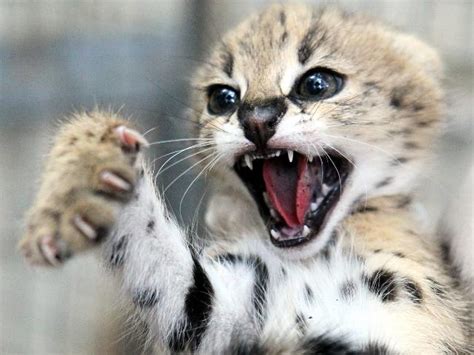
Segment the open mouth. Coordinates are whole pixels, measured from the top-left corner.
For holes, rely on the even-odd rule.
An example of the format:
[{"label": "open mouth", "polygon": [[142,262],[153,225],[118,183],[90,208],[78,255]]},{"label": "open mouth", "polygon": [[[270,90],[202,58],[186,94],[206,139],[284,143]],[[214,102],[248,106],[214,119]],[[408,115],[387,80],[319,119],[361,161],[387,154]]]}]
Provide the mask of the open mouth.
[{"label": "open mouth", "polygon": [[275,246],[283,248],[294,247],[307,242],[318,236],[339,200],[351,170],[351,165],[348,160],[337,154],[329,153],[329,155],[310,158],[302,154],[289,150],[270,150],[262,154],[245,154],[238,159],[234,168],[256,201],[261,215],[267,227],[272,242]]}]

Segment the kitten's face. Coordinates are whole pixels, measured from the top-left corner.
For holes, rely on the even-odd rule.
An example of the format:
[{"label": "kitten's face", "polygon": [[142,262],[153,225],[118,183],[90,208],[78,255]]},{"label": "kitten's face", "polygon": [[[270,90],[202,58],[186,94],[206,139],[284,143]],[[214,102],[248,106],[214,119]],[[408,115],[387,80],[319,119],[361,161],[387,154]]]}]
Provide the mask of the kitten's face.
[{"label": "kitten's face", "polygon": [[228,34],[196,77],[194,85],[200,88],[194,98],[194,107],[199,111],[200,136],[211,140],[219,159],[215,168],[221,173],[238,176],[237,182],[249,192],[258,208],[269,239],[278,251],[286,255],[304,257],[316,253],[326,245],[337,223],[358,203],[375,196],[405,192],[411,189],[421,161],[429,147],[438,121],[441,95],[438,86],[439,64],[433,51],[413,38],[390,31],[361,17],[352,16],[333,10],[313,10],[303,6],[274,6],[263,13],[250,19]]}]

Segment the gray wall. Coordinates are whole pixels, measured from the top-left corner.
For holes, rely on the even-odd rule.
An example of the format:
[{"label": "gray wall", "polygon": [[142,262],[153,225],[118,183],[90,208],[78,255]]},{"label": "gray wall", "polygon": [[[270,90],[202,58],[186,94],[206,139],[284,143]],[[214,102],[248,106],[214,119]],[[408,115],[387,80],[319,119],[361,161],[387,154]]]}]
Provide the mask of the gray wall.
[{"label": "gray wall", "polygon": [[[18,256],[15,246],[21,233],[22,215],[33,199],[42,159],[48,148],[48,141],[58,120],[69,112],[98,105],[120,108],[125,115],[132,115],[146,130],[159,125],[160,129],[147,136],[152,140],[185,137],[183,112],[187,95],[187,80],[192,69],[202,58],[203,50],[227,28],[236,23],[254,8],[263,6],[266,1],[95,1],[1,1],[0,6],[0,319],[0,354],[111,353],[133,349],[128,336],[130,328],[117,326],[122,322],[111,287],[93,257],[89,255],[73,260],[59,271],[34,270],[27,267]],[[472,163],[472,1],[402,1],[339,1],[346,7],[362,10],[418,35],[439,49],[446,62],[450,122],[437,148],[442,153],[425,193],[433,212],[438,213],[468,165]],[[202,184],[193,188],[185,200],[182,216],[186,222],[192,217],[202,193]],[[168,196],[175,209],[183,191],[191,181],[192,175],[188,174],[170,189]],[[187,167],[184,163],[160,178],[160,185],[166,184]],[[158,156],[181,146],[177,145],[155,149],[151,154]]]}]

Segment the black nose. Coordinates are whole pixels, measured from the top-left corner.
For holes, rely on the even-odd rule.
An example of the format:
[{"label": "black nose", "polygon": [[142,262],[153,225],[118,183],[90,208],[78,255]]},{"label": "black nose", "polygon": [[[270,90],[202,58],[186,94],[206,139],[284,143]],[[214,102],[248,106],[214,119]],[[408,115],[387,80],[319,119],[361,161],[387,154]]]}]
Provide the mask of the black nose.
[{"label": "black nose", "polygon": [[267,141],[275,134],[277,125],[285,113],[286,113],[287,107],[283,98],[274,98],[256,103],[243,103],[238,111],[238,118],[243,129],[245,137],[256,145],[257,149],[261,150],[265,149]]}]

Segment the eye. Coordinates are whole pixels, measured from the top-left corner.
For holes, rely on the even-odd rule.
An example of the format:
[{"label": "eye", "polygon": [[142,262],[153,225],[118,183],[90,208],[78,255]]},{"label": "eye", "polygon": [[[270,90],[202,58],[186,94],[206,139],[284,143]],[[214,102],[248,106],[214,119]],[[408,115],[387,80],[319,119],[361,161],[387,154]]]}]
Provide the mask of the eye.
[{"label": "eye", "polygon": [[326,99],[335,95],[342,89],[344,81],[341,75],[324,68],[316,68],[305,73],[296,84],[296,95],[299,99],[314,100],[314,101]]},{"label": "eye", "polygon": [[239,93],[231,87],[220,85],[214,85],[209,88],[208,92],[209,97],[208,110],[211,114],[218,115],[222,115],[231,112],[235,109],[239,102]]}]

